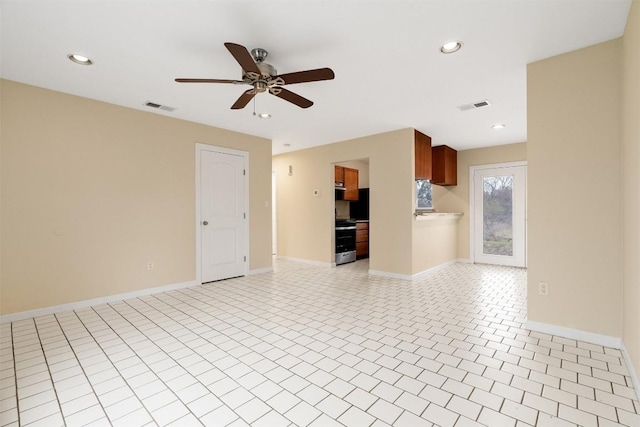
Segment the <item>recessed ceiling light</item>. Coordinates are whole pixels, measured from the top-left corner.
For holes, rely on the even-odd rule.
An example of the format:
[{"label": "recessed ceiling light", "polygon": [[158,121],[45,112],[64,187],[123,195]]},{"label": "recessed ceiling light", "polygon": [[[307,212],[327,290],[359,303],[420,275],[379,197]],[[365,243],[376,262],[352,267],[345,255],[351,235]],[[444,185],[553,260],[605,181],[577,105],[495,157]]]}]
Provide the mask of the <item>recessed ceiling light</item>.
[{"label": "recessed ceiling light", "polygon": [[93,63],[91,59],[85,56],[77,54],[71,54],[67,55],[68,59],[77,64],[84,65],[90,65]]},{"label": "recessed ceiling light", "polygon": [[448,42],[441,46],[440,51],[445,54],[448,54],[453,53],[457,51],[462,47],[462,43],[458,41],[450,41],[452,42]]},{"label": "recessed ceiling light", "polygon": [[258,117],[262,119],[267,119],[271,118],[271,115],[268,113],[262,113],[258,114]]},{"label": "recessed ceiling light", "polygon": [[496,124],[492,126],[492,129],[502,129],[506,127],[506,125],[504,124]]}]

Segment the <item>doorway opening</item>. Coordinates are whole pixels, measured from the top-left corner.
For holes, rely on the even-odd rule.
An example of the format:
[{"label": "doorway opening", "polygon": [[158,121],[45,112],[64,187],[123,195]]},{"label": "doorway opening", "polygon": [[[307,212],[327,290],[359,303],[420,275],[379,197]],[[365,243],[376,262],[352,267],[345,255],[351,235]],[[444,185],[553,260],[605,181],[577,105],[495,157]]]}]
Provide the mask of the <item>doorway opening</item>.
[{"label": "doorway opening", "polygon": [[370,238],[370,214],[369,203],[370,199],[369,176],[369,158],[338,162],[331,165],[334,179],[334,205],[335,227],[333,239],[333,256],[336,265],[340,265],[363,259],[369,258]]}]

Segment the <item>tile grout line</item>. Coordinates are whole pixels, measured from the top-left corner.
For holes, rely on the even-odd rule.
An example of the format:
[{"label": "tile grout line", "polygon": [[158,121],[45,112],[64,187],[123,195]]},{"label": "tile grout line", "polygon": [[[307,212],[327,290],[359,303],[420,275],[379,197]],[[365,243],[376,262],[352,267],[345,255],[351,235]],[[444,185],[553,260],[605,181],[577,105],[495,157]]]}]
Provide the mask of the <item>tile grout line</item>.
[{"label": "tile grout line", "polygon": [[[166,386],[167,390],[170,390],[183,405],[188,409],[189,413],[193,415],[197,420],[198,418],[189,407],[187,403],[184,403],[180,397],[176,393],[167,383],[166,381],[161,378],[158,374],[142,357],[138,356],[140,359],[158,379],[160,381]],[[131,305],[128,301],[122,301],[123,304],[127,306],[132,310],[138,313],[145,318],[151,323],[171,336],[186,347],[190,348],[163,327],[159,325],[156,321],[152,320],[148,315],[142,312],[135,307]],[[128,319],[122,315],[118,309],[114,307],[110,304],[107,304],[111,310],[127,322],[147,339],[153,342],[144,331],[140,330],[137,326]],[[201,385],[209,390],[207,386],[195,375],[189,373],[187,369],[180,364],[179,360],[172,356],[168,352],[161,350],[167,357],[171,359],[179,366],[186,371]],[[133,349],[130,349],[136,354],[137,356],[137,352]],[[140,302],[145,303],[141,299],[137,298]],[[202,356],[194,350],[194,353],[199,354],[202,358]],[[214,411],[215,409],[207,413],[207,414]],[[146,297],[153,297],[153,295],[149,295],[151,296]],[[211,364],[216,369],[215,365]],[[229,378],[226,374],[224,375]]]},{"label": "tile grout line", "polygon": [[[173,308],[194,319],[201,323],[205,324],[204,323],[190,314],[182,310],[177,309],[174,305]],[[196,310],[201,311],[196,307],[183,300],[181,300],[177,298],[174,298],[181,302],[181,304],[184,304]],[[269,360],[278,365],[278,366],[288,370],[290,372],[291,368],[288,369],[283,366],[275,361],[281,359],[279,358],[275,360],[271,360],[270,358],[266,358],[265,360]],[[181,291],[181,290],[176,291],[191,300],[193,297],[189,295],[185,295],[186,293]],[[329,393],[329,395],[339,397],[327,390],[323,387],[319,387],[323,390]],[[234,341],[240,345],[238,346],[242,346],[243,344],[233,338],[229,337],[229,339]],[[258,337],[256,337],[256,336],[249,333],[248,334],[263,342],[267,342]],[[315,369],[320,370],[326,373],[331,375],[331,373],[321,368],[317,368]],[[262,401],[273,410],[275,410],[275,408],[271,407],[266,401]],[[301,363],[305,361],[301,359],[301,361],[292,367],[292,368],[300,364]],[[304,347],[309,351],[313,351],[313,350],[303,345],[301,346]],[[266,372],[271,372],[272,370],[277,368],[274,367],[274,368]],[[324,397],[321,401],[325,400],[328,396]],[[288,392],[290,391],[285,388],[284,390]],[[153,296],[154,298],[158,299],[160,299],[155,296]],[[261,401],[263,400],[256,396],[256,398],[260,399]],[[316,417],[312,422],[316,420],[318,418]],[[297,397],[297,395],[293,393],[292,394]],[[315,408],[315,405],[311,405],[311,406]],[[350,408],[348,408],[343,412],[345,412]],[[276,334],[279,335],[282,337],[282,334]],[[281,393],[282,392],[278,392],[276,395]],[[163,300],[161,302],[166,304]],[[280,348],[275,346],[274,346],[274,348]],[[323,354],[323,358],[326,357]],[[302,402],[305,399],[301,399]],[[350,405],[351,408],[354,405]],[[336,418],[334,420],[338,422]],[[266,379],[270,380],[268,377]],[[300,377],[304,379],[306,378],[302,377]],[[246,390],[250,392],[252,391],[248,390]],[[286,326],[282,326],[280,327],[284,327]],[[297,406],[297,404],[293,406]],[[291,330],[292,332],[292,329],[288,329]],[[266,414],[262,415],[265,416]],[[321,415],[317,416],[320,417]],[[276,412],[278,412],[277,409]]]},{"label": "tile grout line", "polygon": [[[414,394],[408,391],[401,388],[398,389],[402,390],[404,394],[404,392],[409,392],[407,393]],[[400,382],[400,378],[397,379],[393,384],[390,385],[396,386],[395,385],[399,380]],[[388,403],[392,403],[392,404],[400,398],[400,396],[393,401]],[[186,292],[181,291],[177,291],[184,294]],[[347,330],[345,330],[345,332],[349,332],[351,330],[349,329]],[[380,397],[376,396],[377,399],[381,399]],[[433,402],[429,402],[429,404],[433,404]],[[446,405],[442,408],[446,409]],[[426,411],[427,408],[426,407],[423,412]],[[447,401],[448,402],[449,402],[451,398]],[[339,347],[340,349],[343,347]],[[375,402],[372,403],[372,404],[373,405]],[[407,410],[403,410],[403,412],[405,411]],[[402,412],[401,414],[398,416],[401,416]],[[475,389],[475,387],[472,388]],[[365,360],[367,359],[362,359]],[[452,396],[454,395],[453,393]],[[385,400],[387,399],[382,399]],[[345,345],[347,345],[346,343]],[[382,368],[381,366],[380,368]],[[362,372],[361,370],[360,372]],[[436,406],[438,406],[437,404]]]},{"label": "tile grout line", "polygon": [[20,412],[20,402],[18,393],[19,387],[18,389],[17,372],[17,367],[15,349],[14,340],[13,321],[10,325],[11,331],[10,329],[12,352],[12,360],[14,376],[15,392],[16,407],[17,413],[17,418],[18,426],[22,425],[21,424],[20,419],[21,410]]},{"label": "tile grout line", "polygon": [[[130,345],[127,341],[123,339],[119,333],[115,331],[109,322],[93,307],[88,308],[118,337],[149,370],[151,372],[153,372],[157,379],[163,383],[167,389],[171,391],[175,396],[175,393],[166,383],[163,379],[159,377],[155,371],[144,361]],[[102,348],[103,352],[110,361],[115,370],[119,373],[124,382],[139,402],[150,417],[155,423],[155,419],[144,403],[135,392],[133,388],[123,376],[119,369],[112,360],[109,354],[104,349],[102,345],[96,340],[96,343]],[[135,328],[128,319],[121,316],[125,321]],[[123,418],[135,411],[135,410],[123,415],[119,419]],[[109,302],[106,306],[113,310]],[[88,329],[87,330],[93,337],[93,333]],[[84,324],[84,322],[79,316],[79,320]],[[108,416],[106,409],[104,413]],[[191,413],[190,409],[188,413]],[[178,399],[180,398],[176,395]]]},{"label": "tile grout line", "polygon": [[[212,329],[210,330],[214,330],[214,329],[210,327],[192,315],[174,306],[172,308],[191,318],[208,327]],[[272,410],[278,412],[277,410],[270,405],[265,401],[264,401],[254,394],[251,390],[246,390],[250,393],[256,398],[264,403]],[[156,299],[160,302],[164,304],[166,304],[167,303],[163,301],[158,298],[154,295],[149,296],[154,299]],[[231,340],[237,343],[240,346],[244,345],[233,338],[229,337],[229,340]],[[226,378],[228,378],[233,381],[237,383],[237,381],[233,378],[225,374]],[[242,417],[235,412],[235,410],[230,408],[238,417],[238,419],[243,419]],[[196,310],[198,309],[188,304],[181,301],[181,303],[183,303],[187,305],[196,309]],[[268,412],[259,417],[258,419],[259,419],[265,416]],[[148,304],[151,307],[155,310],[157,310],[156,308]],[[228,356],[229,354],[227,351],[223,350]],[[245,390],[247,389],[240,384],[239,385],[239,386],[244,388]],[[243,362],[238,359],[239,361],[239,363],[243,363]],[[198,352],[194,349],[193,351],[197,353]],[[211,344],[215,345],[216,344],[211,343]],[[201,357],[202,355],[198,353]],[[226,392],[223,396],[227,394]],[[296,406],[298,405],[294,405],[294,408]],[[236,357],[232,356],[230,357],[234,357],[234,358]],[[231,390],[229,393],[232,392]],[[256,422],[257,420],[253,421]],[[211,342],[208,340],[207,340],[207,341]],[[217,346],[216,346],[216,347],[220,348]],[[235,365],[236,364],[232,365],[235,366]],[[242,378],[244,376],[243,374]],[[293,408],[293,407],[291,408],[292,410]],[[283,414],[282,414],[283,416],[285,415]],[[200,335],[199,336],[202,338]],[[268,371],[269,372],[272,370]],[[251,335],[250,333],[249,335]],[[182,342],[181,340],[180,342]],[[222,397],[221,395],[220,397]],[[245,403],[247,403],[246,401]],[[242,406],[241,404],[240,406]],[[274,362],[275,364],[275,361]],[[212,364],[213,366],[213,363]],[[224,372],[223,373],[224,375]],[[224,405],[224,402],[223,403]],[[243,404],[244,406],[244,403]],[[226,407],[226,404],[225,405]]]},{"label": "tile grout line", "polygon": [[[543,423],[552,417],[572,423],[582,420],[602,425],[611,419],[635,424],[640,408],[620,354],[605,348],[522,329],[521,280],[509,272],[484,276],[484,269],[459,268],[454,272],[406,286],[389,280],[363,281],[354,273],[318,276],[320,270],[285,271],[286,277],[250,278],[142,297],[129,302],[116,302],[75,313],[76,322],[65,322],[65,340],[75,336],[72,357],[82,356],[96,381],[115,375],[121,385],[124,373],[144,396],[163,386],[169,396],[188,408],[174,423],[186,422],[212,402],[233,425],[247,425],[237,414],[267,411],[253,423],[277,419],[290,427],[293,423],[283,415],[291,409],[295,423],[318,425],[330,419],[339,424],[359,419],[377,423],[398,414],[391,424],[399,427],[417,415],[404,407],[427,413],[429,423],[462,425],[470,420],[511,420],[517,423]],[[30,335],[29,325],[13,324],[11,333],[16,406],[18,399],[16,353],[25,376],[42,369],[31,356],[40,344],[58,365],[47,366],[50,380],[52,368],[60,378],[79,375],[55,332],[46,319],[36,325],[37,335]],[[227,394],[231,386],[245,390],[221,402],[203,383],[226,381],[215,389]],[[285,391],[296,403],[281,412],[266,402]],[[45,372],[23,382],[29,395],[43,388],[30,385],[45,376]],[[141,409],[150,412],[135,393],[126,408],[139,405],[135,415],[142,417]],[[155,367],[179,391],[175,393],[149,366]],[[199,399],[208,395],[193,412],[185,402]],[[394,411],[379,419],[374,414],[387,406]],[[105,397],[105,404],[119,398],[118,393]],[[155,408],[165,394],[147,403]],[[248,404],[240,413],[231,409],[225,402],[238,408]],[[120,420],[122,410],[109,406]],[[368,412],[378,401],[382,406]],[[77,378],[59,387],[81,381]],[[254,397],[238,406],[248,396]]]},{"label": "tile grout line", "polygon": [[[53,314],[53,318],[54,317],[59,328],[65,338],[66,341],[77,362],[77,366],[81,369],[83,375],[89,385],[99,404],[105,416],[108,419],[107,413],[94,387],[94,385],[87,374],[85,367],[78,356],[78,354],[65,330],[65,328],[60,321],[57,314]],[[81,320],[77,315],[76,311],[71,311],[75,317],[82,326],[92,338],[95,343],[95,340]],[[63,415],[63,419],[65,419],[65,426],[66,424],[66,420],[63,413],[61,408],[61,412]],[[52,375],[52,382],[54,385],[54,391],[56,388],[54,383]],[[89,407],[84,409],[91,408]],[[57,397],[57,390],[56,395]]]},{"label": "tile grout line", "polygon": [[[191,314],[181,309],[176,305],[172,305],[172,308],[197,321],[201,323],[203,323],[202,322]],[[178,298],[176,298],[170,295],[169,297],[171,297],[177,300],[178,301],[182,304],[187,305],[187,306],[196,310],[201,311],[196,307],[195,307],[187,302]],[[302,363],[306,361],[302,360],[295,365],[290,368],[286,368],[282,365],[276,362],[278,361],[275,361],[281,359],[279,358],[275,360],[272,360],[273,363],[275,363],[281,367],[290,371],[293,367],[297,366]],[[185,294],[186,293],[179,290],[177,292],[190,299],[193,299],[193,297]],[[229,338],[239,344],[239,346],[242,346],[245,345],[238,341],[233,338],[229,337]],[[166,304],[168,304],[166,302],[161,300],[156,296],[154,294],[153,298],[158,299],[161,303]],[[326,371],[321,368],[316,368],[316,370],[321,370],[327,374],[331,374],[332,373]],[[332,393],[322,387],[319,387],[322,389],[326,391],[331,395],[335,396],[336,395]],[[313,350],[303,345],[301,346],[307,349],[307,351],[313,351]],[[261,339],[249,333],[246,334],[253,336],[258,339]],[[283,334],[276,334],[278,335],[282,337],[283,337]],[[292,394],[297,397],[297,395],[293,393]],[[264,402],[268,407],[268,403]],[[294,331],[291,329],[289,329],[289,331]],[[266,341],[260,340],[264,343]],[[310,405],[313,406],[315,409],[315,405]],[[300,377],[304,379],[306,378],[304,377]],[[300,400],[304,401],[304,398]],[[266,358],[268,359],[266,360],[271,360],[271,359]],[[327,398],[328,396],[323,399],[323,400]],[[279,347],[275,347],[273,348],[277,348]],[[287,352],[285,350],[283,350],[283,351]],[[289,354],[292,354],[290,353],[286,352]],[[294,342],[293,340],[290,341]],[[307,385],[305,388],[308,387]],[[289,390],[284,389],[287,391]],[[281,327],[286,327],[284,326],[283,326]],[[338,377],[337,377],[335,378],[340,378]],[[352,405],[351,405],[349,406],[354,406]],[[268,371],[269,372],[272,370]]]},{"label": "tile grout line", "polygon": [[34,328],[39,341],[43,356],[45,360],[45,364],[47,365],[47,371],[48,371],[54,393],[56,397],[56,401],[58,405],[59,410],[65,426],[67,425],[58,395],[50,368],[49,364],[47,360],[46,353],[44,346],[42,345],[42,341],[40,337],[40,333],[36,319],[33,319],[34,323]]}]

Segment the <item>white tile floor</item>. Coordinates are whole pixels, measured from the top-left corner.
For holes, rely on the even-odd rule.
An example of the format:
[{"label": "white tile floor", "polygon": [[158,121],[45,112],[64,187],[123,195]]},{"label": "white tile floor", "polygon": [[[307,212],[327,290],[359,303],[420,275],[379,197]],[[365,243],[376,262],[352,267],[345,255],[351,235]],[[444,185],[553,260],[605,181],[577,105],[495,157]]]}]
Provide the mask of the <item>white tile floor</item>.
[{"label": "white tile floor", "polygon": [[366,276],[367,260],[333,269],[282,261],[276,262],[276,272],[225,281],[157,295],[1,325],[0,387],[0,426],[200,426],[391,426],[395,427],[444,426],[640,426],[640,407],[619,350],[522,330],[526,309],[525,271],[511,268],[458,264],[443,269],[420,281],[410,282]]}]

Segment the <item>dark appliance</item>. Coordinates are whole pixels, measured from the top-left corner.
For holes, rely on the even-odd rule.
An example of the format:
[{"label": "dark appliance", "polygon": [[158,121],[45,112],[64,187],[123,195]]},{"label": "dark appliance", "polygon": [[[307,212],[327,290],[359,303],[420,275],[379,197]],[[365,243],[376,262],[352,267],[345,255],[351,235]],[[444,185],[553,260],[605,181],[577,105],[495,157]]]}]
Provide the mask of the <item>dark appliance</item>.
[{"label": "dark appliance", "polygon": [[335,224],[335,243],[336,247],[335,254],[336,265],[340,265],[346,263],[356,261],[356,221],[351,219],[336,219]]},{"label": "dark appliance", "polygon": [[369,220],[369,188],[363,188],[359,190],[359,194],[358,201],[354,201],[350,202],[350,218],[358,220]]}]

